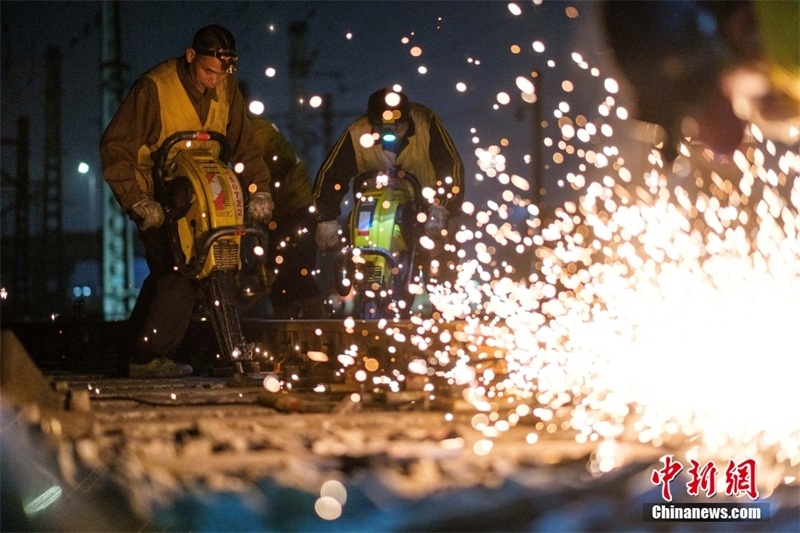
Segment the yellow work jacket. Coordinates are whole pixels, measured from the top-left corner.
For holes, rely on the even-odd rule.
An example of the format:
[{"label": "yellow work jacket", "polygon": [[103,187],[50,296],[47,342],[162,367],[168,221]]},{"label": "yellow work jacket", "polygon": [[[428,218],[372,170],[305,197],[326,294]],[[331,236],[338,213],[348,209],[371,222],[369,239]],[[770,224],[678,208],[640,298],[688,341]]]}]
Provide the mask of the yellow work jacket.
[{"label": "yellow work jacket", "polygon": [[[180,80],[177,70],[177,59],[170,59],[156,66],[144,75],[155,82],[160,106],[161,132],[156,146],[142,146],[138,153],[138,166],[142,176],[150,177],[153,163],[152,156],[168,137],[180,131],[215,131],[225,135],[230,111],[228,99],[223,96],[228,94],[227,84],[230,78],[224,78],[215,89],[220,97],[212,100],[205,123],[201,123],[198,114]],[[213,142],[199,144],[195,141],[192,147],[206,146],[216,158],[219,154],[219,146]],[[179,142],[171,152],[169,159],[179,150],[186,146]],[[152,191],[151,182],[146,189]]]},{"label": "yellow work jacket", "polygon": [[348,128],[355,151],[358,173],[370,171],[389,170],[396,166],[416,176],[422,186],[435,188],[437,179],[435,170],[430,160],[429,146],[430,142],[430,135],[431,111],[424,107],[411,104],[410,109],[410,115],[415,127],[414,135],[407,137],[407,145],[397,154],[384,150],[381,144],[377,143],[369,148],[365,148],[359,143],[362,135],[372,133],[372,126],[367,117],[362,117],[351,124]]},{"label": "yellow work jacket", "polygon": [[[397,152],[385,150],[382,144],[363,143],[364,138],[372,141],[373,128],[366,114],[350,124],[329,153],[318,172],[314,188],[314,200],[319,220],[330,220],[340,215],[340,203],[350,187],[351,181],[361,173],[371,171],[387,171],[398,168],[415,175],[423,188],[428,187],[435,191],[435,202],[445,206],[454,217],[460,208],[463,197],[463,164],[453,142],[432,110],[421,104],[411,103],[409,113],[413,127],[396,148]],[[439,135],[434,143],[431,133],[432,128]],[[440,164],[437,170],[436,160]]]}]

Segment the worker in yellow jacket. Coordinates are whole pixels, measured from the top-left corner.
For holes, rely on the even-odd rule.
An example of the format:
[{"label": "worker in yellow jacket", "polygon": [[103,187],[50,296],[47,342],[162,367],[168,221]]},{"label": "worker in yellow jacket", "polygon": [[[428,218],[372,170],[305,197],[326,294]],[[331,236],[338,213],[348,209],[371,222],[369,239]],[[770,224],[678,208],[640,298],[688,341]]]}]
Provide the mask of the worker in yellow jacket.
[{"label": "worker in yellow jacket", "polygon": [[189,327],[199,288],[196,282],[175,270],[162,206],[154,198],[153,155],[167,138],[180,131],[216,131],[225,134],[231,146],[231,160],[241,163],[244,169],[240,177],[248,194],[246,213],[248,220],[268,224],[274,205],[269,190],[270,174],[253,139],[242,96],[235,75],[238,57],[234,36],[227,28],[209,24],[196,32],[191,45],[181,56],[161,62],[138,78],[124,99],[103,133],[100,143],[103,176],[123,211],[135,222],[144,247],[149,272],[143,283],[130,317],[130,336],[120,362],[120,372],[136,378],[182,377],[193,373],[192,367],[175,361],[176,355]]},{"label": "worker in yellow jacket", "polygon": [[426,277],[432,281],[449,284],[455,280],[459,261],[458,244],[455,240],[456,222],[464,196],[464,169],[462,160],[453,140],[436,113],[425,105],[410,101],[406,94],[392,88],[383,88],[373,93],[367,101],[367,113],[350,123],[327,155],[316,176],[313,199],[318,223],[315,236],[317,246],[324,252],[342,246],[341,229],[336,219],[341,213],[340,204],[350,188],[353,179],[363,172],[399,169],[415,175],[423,188],[434,191],[428,205],[424,230],[427,235],[438,240],[437,247],[420,255],[420,261],[427,265]]}]

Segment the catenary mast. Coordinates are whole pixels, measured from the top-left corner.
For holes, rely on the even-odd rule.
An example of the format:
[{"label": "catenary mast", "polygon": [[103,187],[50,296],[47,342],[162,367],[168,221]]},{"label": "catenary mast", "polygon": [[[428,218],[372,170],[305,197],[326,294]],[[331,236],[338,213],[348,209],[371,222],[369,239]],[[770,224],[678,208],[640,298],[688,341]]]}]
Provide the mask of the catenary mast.
[{"label": "catenary mast", "polygon": [[[133,227],[121,210],[110,188],[103,186],[103,313],[106,320],[126,319],[132,310],[136,295],[134,274]],[[124,77],[125,67],[121,60],[120,2],[116,0],[102,1],[101,31],[101,130],[105,129],[122,101],[125,88]]]}]

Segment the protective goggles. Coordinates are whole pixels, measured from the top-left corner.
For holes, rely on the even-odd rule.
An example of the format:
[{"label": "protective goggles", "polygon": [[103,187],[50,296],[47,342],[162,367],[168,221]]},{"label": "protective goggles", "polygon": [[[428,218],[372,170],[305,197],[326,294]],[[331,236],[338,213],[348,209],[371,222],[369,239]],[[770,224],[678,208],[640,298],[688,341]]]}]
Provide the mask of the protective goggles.
[{"label": "protective goggles", "polygon": [[226,50],[212,50],[199,48],[195,48],[195,51],[199,54],[216,58],[221,61],[223,69],[227,74],[234,74],[238,69],[236,62],[238,60],[238,56],[234,51]]}]

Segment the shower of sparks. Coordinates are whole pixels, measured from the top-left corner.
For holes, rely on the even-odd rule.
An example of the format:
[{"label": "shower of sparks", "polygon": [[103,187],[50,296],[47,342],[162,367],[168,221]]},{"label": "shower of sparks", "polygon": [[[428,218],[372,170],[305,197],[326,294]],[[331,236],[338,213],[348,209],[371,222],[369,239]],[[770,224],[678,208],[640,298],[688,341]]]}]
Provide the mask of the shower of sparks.
[{"label": "shower of sparks", "polygon": [[[482,243],[475,244],[476,259],[465,263],[456,291],[431,295],[444,320],[463,319],[467,324],[459,336],[464,346],[452,375],[469,377],[468,397],[475,403],[500,410],[503,400],[527,401],[536,407],[533,413],[547,429],[549,420],[565,423],[579,441],[620,438],[632,429],[640,441],[660,445],[698,437],[709,450],[733,457],[768,452],[774,461],[800,465],[800,426],[790,407],[798,404],[796,327],[800,320],[800,155],[788,152],[780,158],[788,172],[769,170],[755,163],[763,154],[757,147],[734,157],[742,175],[738,187],[717,177],[714,195],[668,187],[667,175],[654,171],[647,176],[650,186],[633,186],[620,178],[591,183],[579,202],[563,205],[535,239],[536,271],[524,282],[516,282],[487,268],[490,262]],[[787,198],[777,189],[791,174]]]},{"label": "shower of sparks", "polygon": [[[796,470],[800,462],[800,422],[791,407],[800,404],[796,378],[800,371],[796,330],[800,317],[800,158],[796,148],[782,153],[752,125],[752,142],[715,170],[694,173],[692,183],[674,185],[675,169],[685,166],[712,167],[716,158],[687,141],[678,162],[668,171],[655,150],[649,156],[650,165],[638,183],[615,147],[612,124],[603,122],[615,104],[610,94],[598,109],[599,119],[576,133],[565,103],[559,104],[560,150],[583,157],[588,166],[606,173],[600,182],[570,173],[564,183],[580,193],[580,199],[557,207],[551,221],[530,218],[527,229],[518,230],[503,220],[506,207],[493,202],[475,215],[479,231],[463,230],[459,236],[465,245],[474,240],[472,259],[463,264],[456,290],[433,292],[431,300],[445,321],[464,320],[467,325],[457,334],[458,354],[449,378],[468,386],[464,395],[478,407],[508,416],[508,423],[520,420],[511,407],[520,402],[531,405],[537,429],[546,434],[569,429],[579,442],[634,438],[657,446],[693,444],[695,454],[739,459],[757,456],[761,465],[778,465]],[[487,250],[513,245],[518,252],[525,242],[523,254],[534,256],[529,277],[517,282],[496,266]],[[442,368],[452,367],[452,343],[439,353]],[[601,149],[572,146],[575,140],[602,145]],[[615,80],[603,82],[609,94],[618,91]],[[616,112],[616,119],[625,120],[628,113]]]},{"label": "shower of sparks", "polygon": [[[782,482],[795,482],[800,460],[800,436],[797,335],[800,314],[800,155],[796,145],[781,149],[750,126],[751,139],[727,161],[686,140],[676,161],[667,165],[652,147],[643,172],[636,176],[614,139],[625,127],[629,112],[617,102],[619,85],[576,53],[571,56],[601,97],[595,119],[578,114],[563,100],[552,111],[558,131],[542,142],[552,150],[556,170],[570,158],[579,158],[578,173],[565,171],[558,185],[572,190],[576,198],[545,214],[527,200],[532,186],[507,168],[514,166],[496,145],[474,150],[478,166],[485,175],[508,188],[498,198],[478,207],[466,201],[463,210],[475,227],[462,227],[457,237],[466,253],[455,288],[428,287],[435,310],[431,318],[412,317],[417,333],[406,336],[386,320],[380,328],[398,345],[409,343],[426,356],[411,361],[408,375],[439,376],[463,388],[465,399],[491,416],[477,426],[490,438],[516,424],[527,423],[536,429],[527,442],[538,442],[538,434],[571,434],[577,442],[611,443],[622,440],[685,448],[695,457],[734,459],[756,458],[762,467],[777,466],[763,481],[770,489]],[[506,106],[515,92],[523,102],[536,91],[530,77],[522,74],[507,81],[511,92],[498,92],[497,101]],[[362,359],[355,345],[338,359],[353,364]],[[560,82],[566,97],[580,86],[574,78]],[[496,259],[498,250],[510,250],[516,266]],[[521,223],[510,223],[509,212],[528,214]],[[492,441],[486,439],[474,452],[489,453]],[[442,326],[453,321],[463,323],[452,333]],[[546,50],[537,39],[531,44],[536,55]],[[566,17],[578,17],[577,9],[568,6]],[[548,68],[556,69],[556,60],[543,58]]]}]

